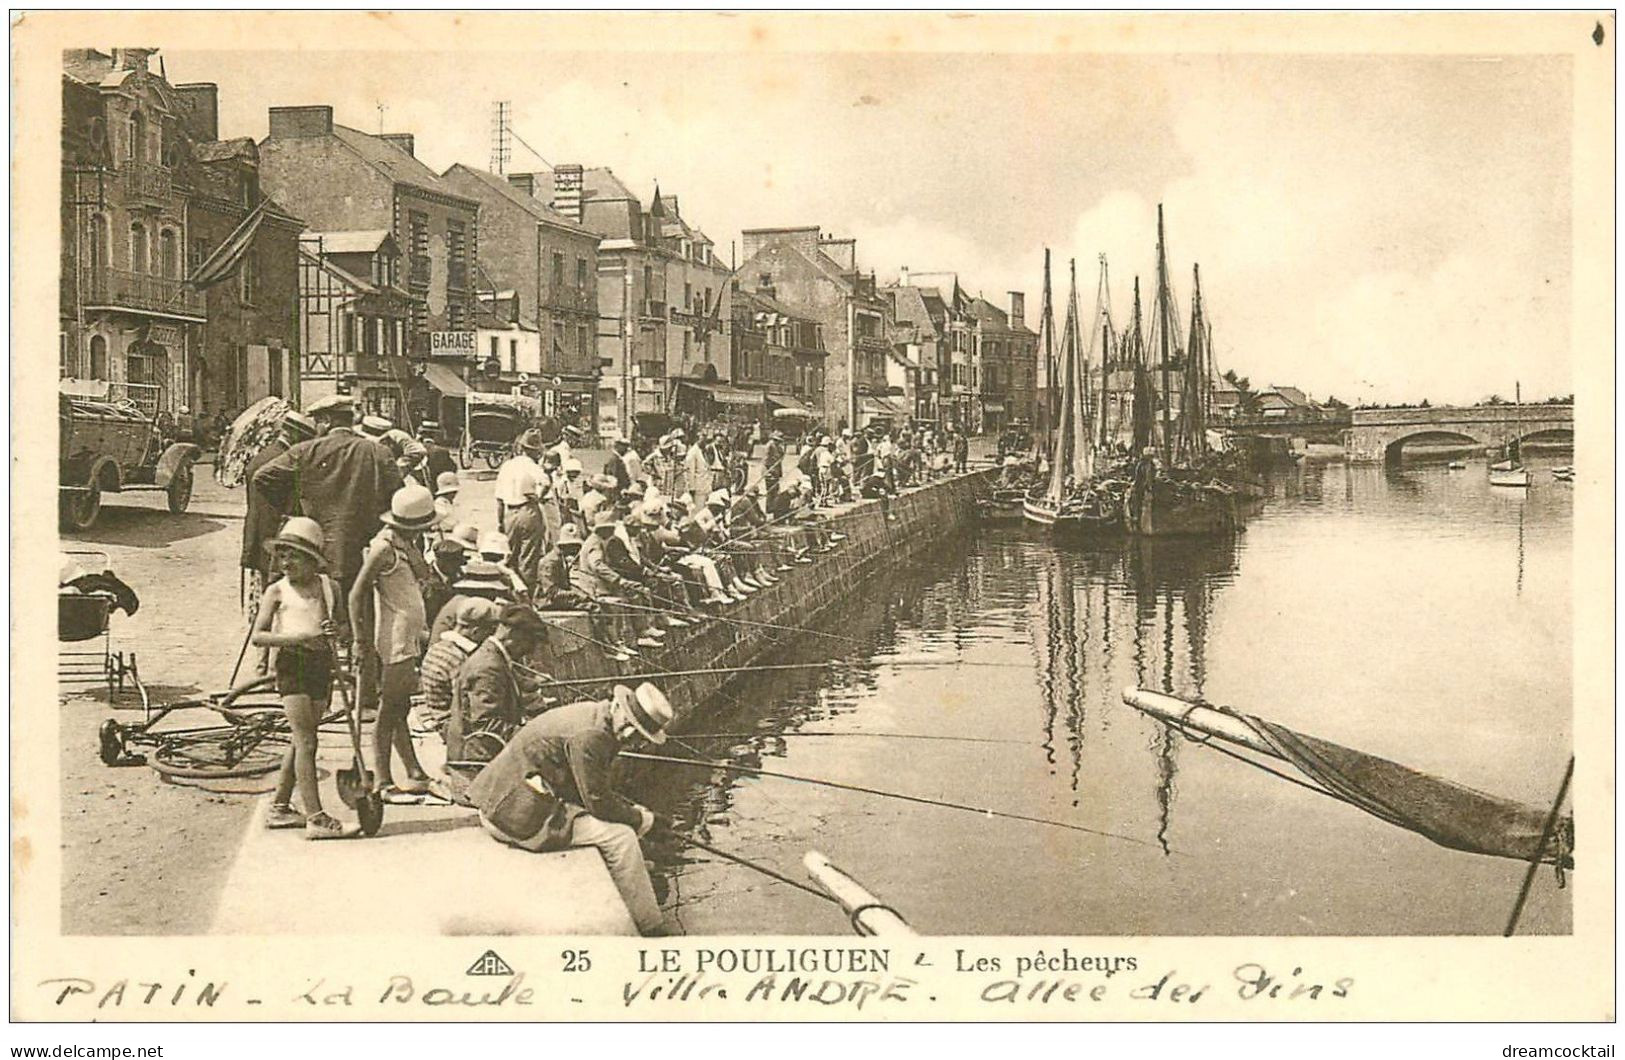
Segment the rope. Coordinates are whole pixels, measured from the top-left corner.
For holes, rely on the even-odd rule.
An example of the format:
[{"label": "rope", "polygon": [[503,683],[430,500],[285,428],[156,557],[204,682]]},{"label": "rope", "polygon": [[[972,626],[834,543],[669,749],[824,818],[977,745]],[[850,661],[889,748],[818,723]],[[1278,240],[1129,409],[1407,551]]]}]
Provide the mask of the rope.
[{"label": "rope", "polygon": [[1347,800],[1333,792],[1276,769],[1222,745],[1211,741],[1211,736],[1207,739],[1199,740],[1189,735],[1184,727],[1182,718],[1181,723],[1163,722],[1166,727],[1182,736],[1194,744],[1212,749],[1274,776],[1287,782],[1345,803]]},{"label": "rope", "polygon": [[736,772],[754,776],[784,779],[842,790],[974,813],[982,816],[1003,818],[1050,826],[1146,846],[1152,845],[1133,837],[1076,824],[1005,811],[833,781],[711,760],[700,760],[639,752],[621,751],[620,756],[624,758]]},{"label": "rope", "polygon": [[849,912],[849,920],[855,934],[865,936],[869,935],[860,922],[861,915],[869,911],[876,910],[890,913],[907,926],[907,920],[894,908],[883,902],[876,901],[858,905]]}]

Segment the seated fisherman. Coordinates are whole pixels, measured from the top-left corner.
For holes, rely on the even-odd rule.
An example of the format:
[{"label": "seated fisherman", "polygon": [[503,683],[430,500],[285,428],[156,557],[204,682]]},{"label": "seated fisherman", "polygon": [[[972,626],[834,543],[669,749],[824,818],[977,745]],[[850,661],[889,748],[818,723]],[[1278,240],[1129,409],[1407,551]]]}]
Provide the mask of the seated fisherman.
[{"label": "seated fisherman", "polygon": [[532,587],[532,595],[536,608],[543,610],[579,610],[590,606],[592,601],[573,586],[571,574],[583,543],[583,536],[574,523],[562,527],[553,547],[544,555],[537,566],[536,581]]},{"label": "seated fisherman", "polygon": [[537,853],[586,846],[598,849],[636,927],[645,935],[660,933],[663,921],[638,840],[658,824],[655,814],[615,793],[611,786],[617,751],[639,737],[660,745],[674,714],[671,704],[654,685],[646,683],[634,690],[617,684],[608,699],[569,703],[529,721],[475,779],[468,793],[486,832],[499,842]]},{"label": "seated fisherman", "polygon": [[470,654],[454,683],[450,715],[445,729],[447,761],[466,761],[479,751],[473,746],[465,746],[466,738],[477,732],[492,732],[505,741],[528,717],[547,707],[538,693],[536,677],[522,669],[522,662],[545,640],[546,626],[534,610],[523,604],[509,604],[501,610],[497,629]]},{"label": "seated fisherman", "polygon": [[412,731],[419,734],[443,732],[451,713],[454,684],[464,663],[497,626],[501,609],[494,603],[476,598],[465,598],[459,602],[454,627],[443,633],[430,644],[419,665],[419,694],[412,711]]}]

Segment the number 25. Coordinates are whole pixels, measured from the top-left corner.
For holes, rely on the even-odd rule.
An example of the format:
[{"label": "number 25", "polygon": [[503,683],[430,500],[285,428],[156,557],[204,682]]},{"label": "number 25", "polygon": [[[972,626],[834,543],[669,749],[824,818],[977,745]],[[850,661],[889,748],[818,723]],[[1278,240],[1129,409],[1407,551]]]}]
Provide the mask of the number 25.
[{"label": "number 25", "polygon": [[569,950],[561,952],[564,961],[563,972],[584,972],[590,970],[591,962],[588,952],[584,950],[576,951]]}]

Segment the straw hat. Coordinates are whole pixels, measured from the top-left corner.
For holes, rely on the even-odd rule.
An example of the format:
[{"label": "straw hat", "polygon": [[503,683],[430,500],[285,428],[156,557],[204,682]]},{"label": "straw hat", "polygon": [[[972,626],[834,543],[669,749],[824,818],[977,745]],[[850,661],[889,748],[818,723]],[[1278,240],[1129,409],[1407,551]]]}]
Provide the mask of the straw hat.
[{"label": "straw hat", "polygon": [[472,560],[465,565],[458,579],[452,587],[456,593],[490,594],[490,596],[507,595],[511,590],[511,585],[502,571],[496,564],[482,560]]},{"label": "straw hat", "polygon": [[439,474],[436,480],[435,496],[439,497],[446,496],[454,496],[460,491],[460,480],[456,471],[444,471]]},{"label": "straw hat", "polygon": [[582,472],[583,468],[581,461],[573,457],[563,460],[561,467],[562,471],[566,474],[578,474]]},{"label": "straw hat", "polygon": [[290,409],[285,416],[285,425],[290,433],[305,438],[314,437],[318,432],[318,425],[310,416],[297,410]]},{"label": "straw hat", "polygon": [[652,683],[644,682],[634,691],[624,685],[616,685],[613,690],[613,698],[625,711],[628,718],[641,735],[654,744],[662,744],[666,742],[665,730],[674,719],[674,710],[666,696]]},{"label": "straw hat", "polygon": [[605,527],[612,527],[618,521],[614,511],[606,506],[598,510],[593,517],[593,527],[595,531]]},{"label": "straw hat", "polygon": [[271,544],[273,549],[299,552],[325,566],[325,535],[319,524],[313,519],[301,516],[289,518]]},{"label": "straw hat", "polygon": [[583,538],[581,530],[574,522],[563,524],[560,529],[558,537],[555,543],[557,547],[580,547],[583,543]]},{"label": "straw hat", "polygon": [[351,396],[334,394],[320,399],[308,406],[305,411],[311,417],[336,419],[347,421],[354,417],[354,400]]},{"label": "straw hat", "polygon": [[436,513],[433,496],[425,486],[413,484],[398,489],[392,497],[390,511],[380,518],[384,524],[401,530],[418,531],[430,527],[436,519]]},{"label": "straw hat", "polygon": [[539,452],[545,448],[540,432],[533,427],[523,432],[518,438],[518,447],[522,450],[528,452]]},{"label": "straw hat", "polygon": [[448,536],[448,540],[456,542],[467,552],[473,552],[478,550],[479,538],[478,528],[471,523],[457,524]]},{"label": "straw hat", "polygon": [[497,531],[488,531],[479,535],[477,549],[482,556],[497,556],[505,559],[511,551],[511,543],[506,535]]},{"label": "straw hat", "polygon": [[462,628],[491,630],[498,624],[501,610],[493,601],[475,598],[464,602],[457,614],[457,626]]},{"label": "straw hat", "polygon": [[372,437],[380,437],[392,428],[392,423],[386,418],[375,415],[367,415],[362,418],[360,425],[362,432]]},{"label": "straw hat", "polygon": [[610,475],[601,473],[591,477],[589,481],[592,486],[602,492],[606,492],[613,491],[618,489],[618,480]]}]

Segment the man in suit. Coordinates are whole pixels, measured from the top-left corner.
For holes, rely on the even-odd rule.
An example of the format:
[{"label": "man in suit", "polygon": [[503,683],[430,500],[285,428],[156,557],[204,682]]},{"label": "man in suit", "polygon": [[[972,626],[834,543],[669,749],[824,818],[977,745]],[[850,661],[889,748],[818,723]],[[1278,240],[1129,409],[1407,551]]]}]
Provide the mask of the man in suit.
[{"label": "man in suit", "polygon": [[361,567],[363,548],[380,529],[380,515],[389,510],[391,498],[402,482],[393,454],[381,444],[363,437],[353,429],[354,409],[351,397],[336,395],[318,401],[305,411],[316,423],[320,436],[296,444],[255,471],[250,486],[271,509],[284,516],[303,514],[315,519],[324,532],[326,567],[347,595]]},{"label": "man in suit", "polygon": [[618,684],[607,700],[586,700],[557,707],[527,722],[475,779],[468,792],[486,832],[501,843],[536,852],[588,846],[597,848],[637,928],[645,935],[662,934],[663,919],[638,840],[661,822],[651,811],[612,790],[612,771],[618,750],[640,739],[659,745],[674,715],[670,702],[653,684],[645,682],[635,690]]}]

